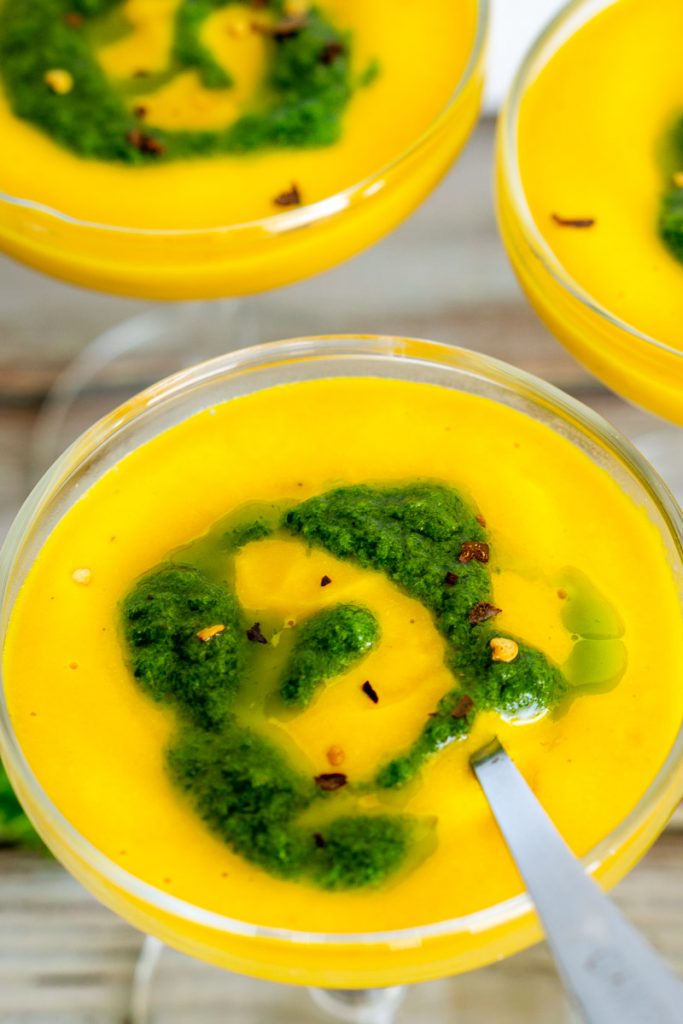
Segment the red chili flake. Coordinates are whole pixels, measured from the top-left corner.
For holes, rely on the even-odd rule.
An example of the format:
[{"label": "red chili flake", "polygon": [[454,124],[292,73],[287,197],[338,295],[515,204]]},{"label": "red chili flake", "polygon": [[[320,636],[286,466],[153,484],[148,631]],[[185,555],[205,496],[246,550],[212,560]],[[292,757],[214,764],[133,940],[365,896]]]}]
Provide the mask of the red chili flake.
[{"label": "red chili flake", "polygon": [[327,844],[324,836],[320,833],[314,833],[313,839],[314,837],[315,846],[320,849],[325,848]]},{"label": "red chili flake", "polygon": [[148,112],[147,106],[139,105],[133,108],[133,112],[134,116],[139,119],[144,119]]},{"label": "red chili flake", "polygon": [[308,23],[308,17],[306,14],[286,16],[274,23],[255,21],[252,26],[253,30],[262,34],[269,36],[276,42],[281,42],[299,35]]},{"label": "red chili flake", "polygon": [[63,17],[63,21],[69,28],[79,28],[83,23],[83,16],[77,12],[67,12]]},{"label": "red chili flake", "polygon": [[297,206],[301,204],[302,200],[300,191],[296,183],[293,182],[290,189],[281,193],[275,197],[273,201],[275,205],[283,207]]},{"label": "red chili flake", "polygon": [[328,792],[335,791],[345,786],[348,780],[345,773],[324,773],[319,775],[314,778],[316,785],[323,791]]},{"label": "red chili flake", "polygon": [[488,620],[498,615],[502,610],[487,602],[480,602],[473,607],[468,614],[468,619],[471,624],[475,625]]},{"label": "red chili flake", "polygon": [[324,65],[328,66],[335,62],[338,58],[344,54],[345,49],[342,43],[338,42],[331,42],[325,46],[320,55],[320,62]]},{"label": "red chili flake", "polygon": [[580,228],[591,228],[596,222],[594,218],[566,218],[561,216],[556,213],[551,214],[552,219],[557,226]]},{"label": "red chili flake", "polygon": [[474,702],[470,696],[466,694],[463,694],[454,708],[450,716],[455,719],[461,719],[467,716],[474,707]]},{"label": "red chili flake", "polygon": [[308,21],[307,15],[294,16],[284,18],[274,25],[265,27],[265,31],[277,42],[281,42],[287,39],[299,35],[306,26]]},{"label": "red chili flake", "polygon": [[249,641],[261,644],[267,644],[268,641],[261,631],[259,622],[255,622],[246,632],[246,635]]},{"label": "red chili flake", "polygon": [[482,528],[486,528],[486,521],[483,515],[479,514],[475,515],[476,520]]},{"label": "red chili flake", "polygon": [[557,592],[557,597],[561,600],[565,600],[567,597],[567,591],[563,589],[558,589]]},{"label": "red chili flake", "polygon": [[460,551],[459,558],[460,563],[468,563],[474,560],[481,563],[488,563],[489,559],[489,546],[487,543],[475,541],[467,541],[462,544]]},{"label": "red chili flake", "polygon": [[332,579],[329,576],[325,575],[321,578],[320,587],[325,587],[332,583]]},{"label": "red chili flake", "polygon": [[453,586],[458,582],[459,576],[455,573],[451,571],[446,573],[444,579],[444,583],[449,586]]},{"label": "red chili flake", "polygon": [[155,156],[160,156],[164,154],[166,150],[165,146],[161,141],[139,129],[134,129],[127,134],[127,139],[130,144],[144,154]]},{"label": "red chili flake", "polygon": [[379,701],[379,697],[376,691],[368,679],[362,685],[361,689],[369,698],[376,705]]}]

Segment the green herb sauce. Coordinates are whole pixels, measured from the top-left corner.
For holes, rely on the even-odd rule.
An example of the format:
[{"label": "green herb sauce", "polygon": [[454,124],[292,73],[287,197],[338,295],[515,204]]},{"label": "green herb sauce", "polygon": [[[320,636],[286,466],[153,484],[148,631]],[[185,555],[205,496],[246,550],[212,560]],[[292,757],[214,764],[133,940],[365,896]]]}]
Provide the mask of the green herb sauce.
[{"label": "green herb sauce", "polygon": [[[658,225],[660,236],[667,247],[676,259],[683,262],[683,187],[674,186],[668,188],[663,195],[661,200]],[[666,167],[667,179],[671,180],[672,176],[683,171],[683,117],[675,126],[669,138],[667,147],[668,153],[665,162]]]},{"label": "green herb sauce", "polygon": [[285,705],[302,709],[308,705],[320,684],[341,674],[349,668],[375,645],[379,637],[379,626],[372,612],[365,608],[346,604],[333,607],[322,611],[305,622],[300,629],[292,652],[286,667],[280,688],[280,698]]},{"label": "green herb sauce", "polygon": [[[253,504],[232,515],[139,580],[122,604],[123,634],[134,677],[148,695],[174,709],[179,727],[167,755],[171,776],[209,827],[238,853],[273,874],[336,890],[379,884],[400,869],[406,870],[434,844],[434,826],[404,814],[359,813],[356,798],[385,791],[400,788],[414,778],[426,760],[452,741],[466,737],[479,710],[493,710],[505,716],[531,716],[559,706],[578,686],[603,687],[623,672],[620,620],[583,575],[569,570],[563,578],[565,624],[578,640],[564,673],[540,651],[515,637],[519,652],[512,662],[493,662],[490,640],[507,635],[496,629],[486,529],[470,504],[451,488],[434,482],[397,487],[354,486],[335,489],[284,510],[277,505]],[[263,609],[242,609],[234,591],[234,560],[241,547],[268,537],[297,538],[365,568],[382,572],[401,589],[427,607],[446,644],[446,661],[454,680],[425,723],[417,723],[414,744],[380,767],[374,779],[349,779],[337,773],[333,792],[305,773],[292,755],[258,732],[266,717],[303,712],[323,685],[352,667],[381,640],[374,613],[358,604],[333,605],[289,629]],[[202,639],[202,629],[224,627],[208,639]]]},{"label": "green herb sauce", "polygon": [[[278,33],[277,25],[286,23],[282,0],[266,0],[264,7],[273,17],[273,30],[265,39],[269,50],[269,70],[252,108],[222,130],[170,131],[138,119],[133,112],[139,101],[184,71],[194,69],[207,89],[230,89],[234,79],[201,41],[200,31],[207,16],[237,0],[183,0],[176,13],[173,46],[164,72],[138,76],[122,81],[110,81],[97,61],[97,44],[130,30],[120,10],[123,0],[5,0],[0,7],[0,73],[13,113],[49,134],[58,143],[84,158],[138,164],[192,157],[244,153],[267,148],[331,146],[341,135],[343,113],[356,87],[368,85],[377,72],[375,63],[355,82],[351,73],[352,39],[337,29],[318,7],[311,8],[295,31]],[[65,94],[55,94],[45,80],[46,72],[56,69],[70,72],[74,86]]]},{"label": "green herb sauce", "polygon": [[[311,543],[325,548],[341,559],[352,559],[364,567],[384,571],[391,580],[433,612],[436,625],[447,643],[447,662],[454,675],[454,689],[444,696],[411,749],[379,770],[378,785],[391,788],[409,781],[426,758],[447,743],[468,734],[476,709],[491,709],[511,715],[541,711],[557,704],[566,691],[566,683],[559,669],[542,654],[515,637],[520,653],[512,663],[492,662],[490,640],[495,636],[507,636],[488,620],[474,626],[468,616],[477,605],[491,602],[491,580],[487,564],[475,560],[460,562],[461,547],[468,542],[484,542],[486,535],[474,512],[453,489],[437,484],[420,484],[391,490],[362,486],[340,488],[307,501],[286,513],[285,525]],[[464,692],[473,700],[473,708],[461,717],[452,715]],[[448,573],[456,573],[458,582],[448,584]]]},{"label": "green herb sauce", "polygon": [[683,263],[683,188],[676,187],[666,192],[662,199],[659,224],[660,234],[665,244],[677,260]]},{"label": "green herb sauce", "polygon": [[362,815],[338,817],[318,832],[297,823],[297,818],[315,802],[325,799],[312,782],[299,775],[274,746],[235,722],[218,735],[186,729],[168,753],[172,778],[189,796],[203,820],[238,853],[270,873],[285,878],[305,878],[326,889],[346,889],[378,884],[401,865],[408,849],[412,823],[404,816]]},{"label": "green herb sauce", "polygon": [[[244,667],[247,641],[241,621],[240,610],[235,596],[224,587],[210,581],[196,567],[182,566],[164,566],[144,577],[124,601],[123,616],[126,643],[130,651],[133,674],[140,685],[156,702],[174,704],[183,718],[204,729],[217,730],[225,722]],[[225,629],[206,643],[198,640],[197,633],[205,626],[221,624]]]}]

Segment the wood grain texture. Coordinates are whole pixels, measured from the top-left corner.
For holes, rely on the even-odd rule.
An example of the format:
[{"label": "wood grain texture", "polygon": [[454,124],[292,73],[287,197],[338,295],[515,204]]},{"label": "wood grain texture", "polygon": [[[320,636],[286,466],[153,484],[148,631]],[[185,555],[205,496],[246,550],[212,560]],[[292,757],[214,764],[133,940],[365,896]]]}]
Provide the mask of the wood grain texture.
[{"label": "wood grain texture", "polygon": [[[655,427],[654,419],[608,392],[574,362],[543,328],[522,298],[498,239],[491,203],[492,124],[484,123],[447,181],[404,226],[373,249],[333,272],[254,301],[262,340],[293,335],[360,331],[420,336],[456,343],[505,359],[564,388],[594,407],[632,438]],[[142,937],[98,904],[50,858],[0,850],[0,1023],[5,1024],[124,1024],[130,980]],[[0,257],[0,537],[27,491],[28,455],[39,403],[63,367],[98,333],[146,307],[142,304],[87,293],[47,279]],[[571,1020],[544,945],[472,975],[412,989],[398,1024],[446,1020],[458,1024],[559,1024]],[[303,990],[281,989],[276,1019],[269,1005],[273,987],[234,977],[169,953],[158,978],[156,1024],[311,1024],[322,1019]],[[618,889],[617,900],[679,971],[683,969],[683,816],[680,810],[656,846]],[[93,418],[105,409],[109,396],[92,395],[82,415]]]}]

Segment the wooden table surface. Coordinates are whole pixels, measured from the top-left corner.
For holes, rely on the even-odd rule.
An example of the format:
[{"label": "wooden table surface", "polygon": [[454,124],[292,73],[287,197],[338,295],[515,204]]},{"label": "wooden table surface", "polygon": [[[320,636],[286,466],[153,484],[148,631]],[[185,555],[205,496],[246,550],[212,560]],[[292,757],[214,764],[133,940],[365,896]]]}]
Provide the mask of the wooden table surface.
[{"label": "wooden table surface", "polygon": [[[458,344],[502,358],[547,379],[585,401],[633,439],[657,426],[654,419],[609,393],[570,358],[539,323],[520,294],[498,239],[491,201],[492,124],[484,122],[445,183],[408,222],[378,246],[335,271],[254,301],[261,340],[305,334],[359,331],[420,336]],[[129,983],[142,936],[102,907],[49,858],[6,850],[0,852],[0,1022],[6,1024],[121,1024],[125,1020]],[[0,257],[0,538],[27,490],[29,453],[40,403],[54,379],[92,336],[147,307],[141,303],[89,294],[47,279]],[[539,947],[472,975],[415,988],[399,1017],[400,1024],[444,1019],[454,1024],[551,1024],[569,1020],[547,951]],[[284,989],[276,1018],[263,1001],[270,987],[226,975],[169,953],[160,980],[155,1024],[202,1024],[229,1020],[235,1024],[303,1024],[322,1019],[309,1004],[306,992]],[[683,973],[683,818],[679,811],[658,843],[618,889],[616,899],[677,969]]]}]

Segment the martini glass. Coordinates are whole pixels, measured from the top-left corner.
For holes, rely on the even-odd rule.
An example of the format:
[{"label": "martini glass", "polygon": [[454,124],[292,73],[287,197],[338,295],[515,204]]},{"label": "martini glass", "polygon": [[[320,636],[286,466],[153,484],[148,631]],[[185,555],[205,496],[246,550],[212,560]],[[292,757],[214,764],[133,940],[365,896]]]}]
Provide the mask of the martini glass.
[{"label": "martini glass", "polygon": [[[637,441],[643,452],[668,482],[679,501],[683,501],[683,381],[683,350],[643,331],[611,310],[572,277],[544,236],[532,212],[521,171],[519,144],[520,117],[526,94],[566,42],[592,20],[618,4],[620,0],[572,0],[536,39],[517,74],[500,117],[497,154],[497,205],[500,232],[519,282],[538,315],[562,344],[595,375],[624,398],[654,414],[652,429]],[[571,109],[570,117],[591,120],[591,110]],[[597,84],[590,98],[600,114],[601,92]],[[656,55],[643,52],[641,59],[655,61]],[[615,165],[615,189],[619,189],[619,168]],[[591,161],[590,146],[586,148],[585,161]],[[566,110],[557,116],[567,117]]]},{"label": "martini glass", "polygon": [[352,257],[395,228],[425,199],[454,161],[477,121],[481,101],[489,0],[468,0],[462,5],[464,26],[472,41],[467,62],[448,99],[429,125],[390,160],[333,195],[256,220],[194,229],[149,229],[84,221],[19,195],[0,194],[0,249],[12,257],[46,273],[87,288],[157,301],[151,309],[96,338],[55,383],[38,426],[32,461],[36,477],[89,423],[141,388],[181,368],[257,340],[251,305],[234,300],[306,279]]},{"label": "martini glass", "polygon": [[[91,485],[135,448],[201,409],[281,384],[341,377],[373,377],[426,383],[484,397],[522,412],[562,436],[613,477],[657,529],[677,582],[683,614],[683,516],[663,483],[629,442],[596,414],[544,382],[497,361],[454,347],[397,338],[352,336],[290,340],[231,353],[162,381],[101,420],[64,453],[34,489],[13,525],[0,558],[0,634],[4,631],[21,583],[52,527]],[[60,813],[38,781],[13,729],[3,688],[0,701],[0,748],[16,791],[43,838],[63,864],[105,904],[150,936],[138,966],[130,1018],[137,1024],[152,1020],[154,981],[162,943],[222,968],[270,981],[313,987],[317,1004],[340,1019],[365,1024],[390,1024],[400,1004],[399,987],[461,973],[509,956],[541,938],[529,896],[523,894],[462,917],[388,931],[369,931],[358,934],[295,931],[228,917],[182,900],[128,872],[104,855]],[[683,793],[683,731],[681,727],[670,751],[662,751],[662,766],[644,794],[612,831],[583,856],[583,865],[604,887],[614,886],[636,863],[658,835]],[[272,1008],[266,1019],[277,1019],[278,986],[269,986],[262,998]],[[240,1007],[226,974],[225,991],[226,1016]]]}]

